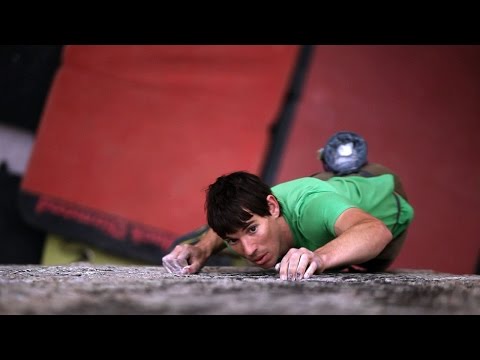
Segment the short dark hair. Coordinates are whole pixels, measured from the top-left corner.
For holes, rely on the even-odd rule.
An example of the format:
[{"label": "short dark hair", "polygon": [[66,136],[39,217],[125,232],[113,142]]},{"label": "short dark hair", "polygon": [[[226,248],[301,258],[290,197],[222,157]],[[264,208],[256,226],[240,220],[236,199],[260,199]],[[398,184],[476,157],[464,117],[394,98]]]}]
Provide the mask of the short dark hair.
[{"label": "short dark hair", "polygon": [[271,215],[267,201],[267,196],[272,194],[271,188],[256,175],[243,171],[239,171],[218,177],[215,182],[207,188],[205,206],[208,224],[221,238],[225,238],[227,234],[231,234],[246,227],[249,220],[254,214],[264,217]]}]

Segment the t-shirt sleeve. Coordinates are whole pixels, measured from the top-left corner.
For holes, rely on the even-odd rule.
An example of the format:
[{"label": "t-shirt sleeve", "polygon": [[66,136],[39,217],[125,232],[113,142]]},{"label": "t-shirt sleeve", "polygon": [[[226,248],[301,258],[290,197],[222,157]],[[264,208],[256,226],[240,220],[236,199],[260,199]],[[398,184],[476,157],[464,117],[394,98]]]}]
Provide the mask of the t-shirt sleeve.
[{"label": "t-shirt sleeve", "polygon": [[336,221],[341,214],[346,210],[353,207],[358,207],[346,198],[336,193],[330,192],[324,192],[322,193],[313,195],[305,202],[301,216],[300,223],[301,230],[307,238],[314,239],[330,239],[336,236],[334,226]]}]

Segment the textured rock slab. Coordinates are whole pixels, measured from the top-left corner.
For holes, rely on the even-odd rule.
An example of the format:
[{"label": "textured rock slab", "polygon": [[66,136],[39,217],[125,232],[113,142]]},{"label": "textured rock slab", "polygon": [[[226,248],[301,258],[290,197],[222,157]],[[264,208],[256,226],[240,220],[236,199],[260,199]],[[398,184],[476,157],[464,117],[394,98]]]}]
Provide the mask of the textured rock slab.
[{"label": "textured rock slab", "polygon": [[0,314],[480,314],[480,275],[456,275],[424,271],[402,270],[373,274],[339,273],[327,273],[297,282],[281,281],[275,272],[254,268],[228,267],[207,267],[199,274],[184,277],[170,274],[163,267],[145,266],[126,266],[94,265],[80,263],[64,266],[0,266]]}]

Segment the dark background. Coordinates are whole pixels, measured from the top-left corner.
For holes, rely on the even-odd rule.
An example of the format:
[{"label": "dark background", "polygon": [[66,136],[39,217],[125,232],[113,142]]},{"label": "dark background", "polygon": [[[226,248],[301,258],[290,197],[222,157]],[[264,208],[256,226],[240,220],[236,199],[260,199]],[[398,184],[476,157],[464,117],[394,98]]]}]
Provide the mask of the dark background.
[{"label": "dark background", "polygon": [[[19,130],[35,135],[54,75],[61,61],[62,45],[1,45],[0,50],[0,123]],[[21,216],[18,207],[18,192],[22,176],[11,172],[5,160],[0,168],[0,263],[36,263],[40,261],[45,235],[45,230],[34,228],[28,225]]]}]

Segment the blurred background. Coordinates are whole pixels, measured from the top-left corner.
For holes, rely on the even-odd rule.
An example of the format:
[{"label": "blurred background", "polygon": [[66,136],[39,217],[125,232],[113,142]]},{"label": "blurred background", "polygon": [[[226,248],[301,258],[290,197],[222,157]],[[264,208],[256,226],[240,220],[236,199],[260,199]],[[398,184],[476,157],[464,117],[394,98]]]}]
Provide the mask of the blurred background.
[{"label": "blurred background", "polygon": [[[480,244],[478,228],[480,201],[480,171],[476,152],[480,99],[480,46],[454,45],[79,45],[21,45],[0,47],[0,264],[53,264],[74,262],[161,264],[161,257],[179,242],[196,240],[204,230],[204,189],[221,174],[240,169],[257,173],[271,185],[322,170],[316,153],[336,131],[355,131],[367,140],[369,160],[389,167],[400,175],[416,213],[406,243],[393,268],[425,269],[460,274],[480,273]],[[232,253],[217,259],[218,264],[232,264]]]}]

